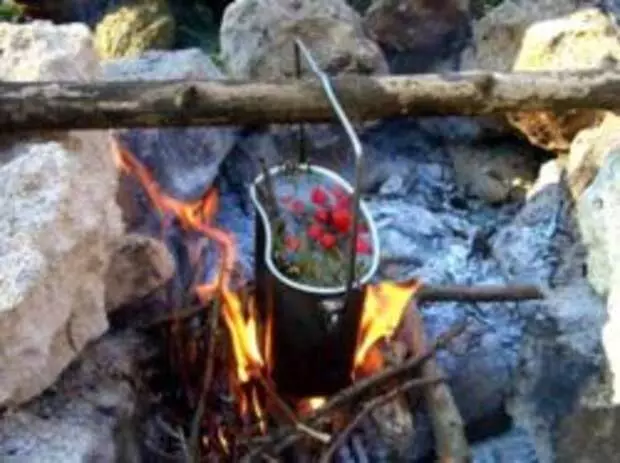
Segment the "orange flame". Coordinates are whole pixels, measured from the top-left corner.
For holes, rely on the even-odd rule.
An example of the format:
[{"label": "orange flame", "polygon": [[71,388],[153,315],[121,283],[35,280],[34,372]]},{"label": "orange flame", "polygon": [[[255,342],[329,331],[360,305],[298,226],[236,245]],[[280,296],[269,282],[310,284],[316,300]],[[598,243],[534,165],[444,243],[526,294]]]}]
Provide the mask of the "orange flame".
[{"label": "orange flame", "polygon": [[[219,301],[231,341],[235,370],[230,372],[233,382],[232,386],[239,396],[239,412],[243,417],[253,411],[264,432],[265,419],[255,385],[248,383],[262,374],[269,374],[270,353],[272,332],[271,320],[267,320],[262,345],[259,339],[259,330],[254,297],[250,296],[247,301],[248,315],[244,315],[245,306],[240,295],[231,289],[231,281],[237,256],[234,235],[214,226],[214,219],[220,205],[217,188],[210,188],[201,199],[191,202],[180,201],[164,193],[145,166],[117,141],[113,139],[113,150],[115,161],[120,171],[133,176],[141,183],[154,206],[162,215],[174,215],[186,230],[198,231],[218,245],[220,256],[220,266],[213,281],[198,285],[196,289],[197,295],[205,305],[211,301]],[[417,279],[402,283],[386,282],[366,287],[366,297],[358,337],[352,374],[354,378],[376,372],[383,366],[383,358],[377,346],[380,341],[389,340],[398,327],[408,303],[421,286]],[[297,408],[300,413],[310,412],[322,406],[326,400],[323,396],[303,399]],[[221,441],[226,441],[221,428],[217,437]]]},{"label": "orange flame", "polygon": [[147,169],[127,150],[114,140],[113,151],[118,168],[124,173],[135,176],[142,185],[154,206],[163,214],[174,214],[185,229],[199,232],[219,245],[221,263],[219,271],[213,281],[199,285],[196,289],[197,295],[204,304],[220,296],[222,304],[222,313],[232,339],[232,345],[237,367],[237,380],[243,383],[248,382],[255,372],[264,366],[257,339],[257,325],[254,310],[252,310],[249,319],[244,319],[240,296],[230,289],[231,277],[237,257],[234,237],[229,233],[215,227],[213,221],[219,207],[218,192],[216,188],[209,189],[201,200],[190,202],[183,202],[165,194]]},{"label": "orange flame", "polygon": [[354,373],[365,375],[377,371],[381,368],[383,361],[379,352],[375,347],[380,340],[389,340],[396,331],[409,302],[422,285],[417,279],[403,282],[382,282],[376,285],[370,285],[366,287],[365,301],[363,309],[354,361]]}]

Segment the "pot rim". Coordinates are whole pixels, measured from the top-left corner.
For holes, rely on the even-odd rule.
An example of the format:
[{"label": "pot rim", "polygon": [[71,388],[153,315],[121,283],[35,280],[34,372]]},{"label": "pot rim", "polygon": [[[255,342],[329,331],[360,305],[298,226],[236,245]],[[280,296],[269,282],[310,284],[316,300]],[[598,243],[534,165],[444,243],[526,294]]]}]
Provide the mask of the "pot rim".
[{"label": "pot rim", "polygon": [[[276,277],[288,285],[298,290],[311,294],[330,296],[341,295],[346,292],[346,285],[335,287],[329,287],[313,286],[297,282],[287,277],[278,270],[272,259],[272,234],[270,229],[265,225],[269,223],[269,218],[257,196],[257,185],[263,181],[265,174],[261,172],[250,185],[250,196],[262,220],[266,230],[265,261],[268,268]],[[372,244],[373,254],[371,264],[367,272],[358,281],[363,284],[369,281],[377,271],[379,265],[380,247],[376,226],[364,201],[360,197],[359,204],[359,209],[367,224]],[[354,189],[348,182],[335,172],[327,168],[307,163],[298,165],[300,169],[320,174],[329,178],[342,187],[350,194],[354,195]],[[281,164],[270,168],[268,172],[272,175],[276,175],[285,170],[288,166]]]}]

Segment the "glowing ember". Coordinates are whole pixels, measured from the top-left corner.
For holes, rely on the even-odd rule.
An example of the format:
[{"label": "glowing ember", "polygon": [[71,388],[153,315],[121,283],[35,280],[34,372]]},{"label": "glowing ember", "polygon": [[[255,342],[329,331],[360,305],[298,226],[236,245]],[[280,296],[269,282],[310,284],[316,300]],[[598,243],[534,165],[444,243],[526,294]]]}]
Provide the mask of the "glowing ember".
[{"label": "glowing ember", "polygon": [[[232,234],[216,227],[214,221],[218,208],[218,190],[212,187],[200,200],[189,202],[180,201],[164,193],[148,171],[131,153],[115,141],[113,146],[115,158],[119,170],[138,179],[156,209],[164,216],[175,216],[185,230],[198,232],[218,245],[219,255],[219,266],[213,281],[202,283],[195,288],[198,297],[206,308],[220,303],[221,313],[227,329],[235,367],[230,369],[231,387],[238,400],[238,412],[243,417],[253,416],[262,432],[266,431],[267,417],[263,399],[265,379],[269,378],[272,340],[272,320],[266,320],[266,326],[259,326],[256,304],[253,295],[243,298],[240,291],[231,289],[231,281],[237,257],[235,238]],[[357,341],[352,379],[377,372],[383,365],[383,359],[377,346],[380,341],[389,340],[397,329],[408,303],[420,286],[416,280],[402,283],[387,282],[365,287],[365,301]],[[321,407],[326,401],[326,397],[311,397],[304,399],[294,407],[301,414],[309,413]],[[224,430],[217,428],[216,439],[224,450],[229,446]],[[319,192],[315,192],[313,198],[316,203],[324,199]]]}]

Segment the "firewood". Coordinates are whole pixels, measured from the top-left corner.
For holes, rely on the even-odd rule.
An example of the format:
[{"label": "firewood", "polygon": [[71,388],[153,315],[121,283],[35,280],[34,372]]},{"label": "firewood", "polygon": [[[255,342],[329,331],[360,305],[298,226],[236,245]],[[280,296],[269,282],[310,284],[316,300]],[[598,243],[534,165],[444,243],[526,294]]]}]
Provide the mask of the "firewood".
[{"label": "firewood", "polygon": [[[150,81],[80,83],[72,82],[0,82],[0,124],[6,132],[14,130],[55,130],[212,125],[247,125],[272,123],[321,122],[335,122],[333,110],[316,78],[272,82],[214,81]],[[620,73],[607,69],[574,71],[502,73],[476,71],[460,73],[387,76],[339,76],[332,79],[335,92],[345,108],[355,114],[360,122],[398,116],[470,115],[540,110],[563,111],[571,109],[615,109],[620,107]]]},{"label": "firewood", "polygon": [[[464,423],[448,385],[444,382],[423,387],[423,393],[431,420],[438,463],[465,463],[470,461],[470,452],[464,429]],[[414,352],[423,352],[427,350],[427,341],[421,317],[414,301],[406,315],[407,319],[404,323],[410,322],[410,328],[412,332],[411,341],[411,347]],[[435,378],[444,374],[434,357],[429,357],[421,366],[422,378]]]}]

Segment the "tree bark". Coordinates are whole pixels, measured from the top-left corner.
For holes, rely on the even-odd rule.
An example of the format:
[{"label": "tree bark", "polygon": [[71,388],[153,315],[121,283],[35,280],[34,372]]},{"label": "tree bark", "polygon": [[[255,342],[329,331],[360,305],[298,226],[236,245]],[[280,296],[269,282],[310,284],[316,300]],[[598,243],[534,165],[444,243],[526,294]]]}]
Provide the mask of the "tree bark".
[{"label": "tree bark", "polygon": [[[112,82],[80,83],[59,82],[45,83],[0,82],[0,124],[5,132],[11,130],[51,130],[212,125],[239,125],[306,122],[334,122],[334,113],[317,80],[270,82],[202,81]],[[357,76],[339,76],[332,80],[335,91],[353,121],[365,121],[397,116],[474,115],[530,110],[611,109],[620,107],[620,74],[607,70],[521,73],[470,72],[466,73],[371,77]]]}]

